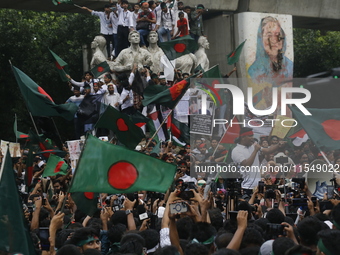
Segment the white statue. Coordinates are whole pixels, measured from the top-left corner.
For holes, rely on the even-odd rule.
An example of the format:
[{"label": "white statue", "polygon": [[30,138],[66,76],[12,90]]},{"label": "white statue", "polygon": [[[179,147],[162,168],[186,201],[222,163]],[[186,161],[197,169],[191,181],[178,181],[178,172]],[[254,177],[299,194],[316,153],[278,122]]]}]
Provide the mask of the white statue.
[{"label": "white statue", "polygon": [[148,38],[149,45],[148,50],[150,52],[152,61],[152,66],[151,64],[150,68],[154,73],[158,73],[163,71],[163,69],[160,64],[161,58],[164,54],[163,50],[157,45],[158,40],[158,36],[157,32],[153,31],[150,31]]},{"label": "white statue", "polygon": [[190,53],[177,58],[176,59],[176,66],[175,64],[176,69],[180,69],[182,72],[183,73],[189,73],[189,74],[193,73],[193,72],[197,65],[197,60],[195,55],[191,53]]},{"label": "white statue", "polygon": [[200,64],[204,71],[207,71],[209,68],[209,60],[205,52],[205,50],[208,50],[209,48],[209,43],[206,37],[204,36],[200,36],[198,40],[199,49],[195,52],[195,55],[197,59],[197,66]]},{"label": "white statue", "polygon": [[90,67],[92,68],[101,63],[107,60],[103,52],[104,49],[106,45],[106,41],[104,37],[102,36],[96,36],[92,42],[91,44],[91,48],[93,52],[93,55],[91,60]]},{"label": "white statue", "polygon": [[[113,68],[113,61],[108,61],[104,53],[104,50],[106,45],[106,41],[104,37],[102,36],[96,36],[92,42],[91,45],[91,47],[93,54],[91,61],[90,66],[91,69],[97,65],[105,61],[107,62],[110,67],[111,71]],[[104,76],[102,75],[98,78],[102,78]]]},{"label": "white statue", "polygon": [[146,66],[151,66],[152,64],[151,55],[149,51],[140,47],[139,45],[140,41],[140,34],[136,31],[131,31],[128,38],[130,43],[130,47],[123,50],[120,53],[113,63],[112,70],[118,72],[131,71],[134,63],[138,64],[138,70],[143,70],[143,66],[148,65]]}]

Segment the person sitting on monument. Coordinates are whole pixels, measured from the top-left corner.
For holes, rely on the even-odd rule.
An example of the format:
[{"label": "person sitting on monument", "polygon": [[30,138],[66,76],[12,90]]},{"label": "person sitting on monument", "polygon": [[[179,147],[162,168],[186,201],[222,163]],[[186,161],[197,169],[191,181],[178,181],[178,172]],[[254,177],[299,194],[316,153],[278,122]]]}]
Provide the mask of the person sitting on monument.
[{"label": "person sitting on monument", "polygon": [[145,2],[142,5],[142,13],[141,11],[138,15],[138,17],[136,20],[136,30],[139,32],[140,36],[140,46],[142,47],[146,47],[146,42],[145,38],[149,35],[151,29],[151,25],[155,23],[156,23],[156,19],[153,13],[149,11],[149,4]]},{"label": "person sitting on monument", "polygon": [[174,39],[178,36],[181,37],[188,35],[189,35],[188,26],[188,22],[186,18],[184,18],[184,12],[179,12],[178,15],[179,18],[177,22],[177,29],[178,27],[177,33],[171,38]]}]

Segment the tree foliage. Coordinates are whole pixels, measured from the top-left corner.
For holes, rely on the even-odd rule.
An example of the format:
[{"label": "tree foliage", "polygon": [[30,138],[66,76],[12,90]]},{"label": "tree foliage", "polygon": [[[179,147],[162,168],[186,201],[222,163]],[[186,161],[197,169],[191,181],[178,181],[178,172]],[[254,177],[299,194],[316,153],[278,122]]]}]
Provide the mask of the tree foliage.
[{"label": "tree foliage", "polygon": [[332,68],[340,66],[340,32],[334,31],[330,31],[323,33],[319,30],[305,29],[294,29],[294,77],[305,77],[309,75],[328,70]]},{"label": "tree foliage", "polygon": [[[0,53],[0,80],[1,84],[0,89],[0,94],[1,116],[0,121],[1,129],[0,138],[5,140],[14,141],[15,137],[13,131],[14,114],[18,115],[18,129],[23,132],[27,132],[33,125],[22,97],[10,67],[9,61],[28,75],[50,95],[57,104],[64,103],[72,94],[67,84],[61,81],[48,49],[49,48],[57,54],[69,64],[72,76],[80,80],[83,72],[82,47],[90,44],[94,37],[99,31],[99,24],[98,19],[90,15],[70,14],[66,13],[23,11],[4,9],[0,9],[0,32],[1,36]],[[54,118],[63,139],[69,139],[72,134],[73,124],[60,118]]]}]

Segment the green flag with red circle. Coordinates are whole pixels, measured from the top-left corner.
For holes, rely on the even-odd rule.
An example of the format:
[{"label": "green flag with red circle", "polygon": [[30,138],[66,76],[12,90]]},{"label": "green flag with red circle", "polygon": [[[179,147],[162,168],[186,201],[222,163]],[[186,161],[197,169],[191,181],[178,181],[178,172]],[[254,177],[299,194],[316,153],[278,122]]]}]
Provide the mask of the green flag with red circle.
[{"label": "green flag with red circle", "polygon": [[78,108],[76,104],[59,104],[54,103],[53,99],[46,93],[44,89],[34,82],[32,79],[19,69],[13,66],[12,69],[13,72],[23,97],[29,110],[33,116],[45,116],[49,117],[58,116],[62,117],[69,121],[73,120],[75,114]]},{"label": "green flag with red circle", "polygon": [[76,193],[71,193],[71,196],[74,201],[76,205],[79,210],[87,215],[92,216],[98,209],[98,193],[90,192],[74,192]]},{"label": "green flag with red circle", "polygon": [[99,64],[93,68],[92,67],[91,71],[95,78],[97,78],[103,74],[108,73],[106,72],[110,72],[110,68],[107,62],[105,61],[103,61],[103,62]]},{"label": "green flag with red circle", "polygon": [[51,50],[49,48],[49,50],[53,57],[55,62],[54,62],[58,72],[62,80],[62,81],[67,82],[70,80],[66,77],[66,74],[69,74],[69,68],[68,64],[55,53]]},{"label": "green flag with red circle", "polygon": [[136,125],[131,121],[129,116],[117,110],[113,107],[110,104],[105,110],[98,120],[98,121],[95,125],[96,128],[106,128],[113,131],[117,137],[120,142],[130,149],[134,149],[145,136],[141,128]]},{"label": "green flag with red circle", "polygon": [[60,157],[53,154],[50,154],[42,176],[43,177],[55,176],[60,174],[61,175],[66,175],[69,167],[67,163]]},{"label": "green flag with red circle", "polygon": [[176,166],[136,151],[129,150],[123,147],[105,142],[89,134],[87,139],[77,166],[69,192],[84,192],[115,193],[130,193],[142,190],[160,192],[166,192],[172,183],[176,172]]},{"label": "green flag with red circle", "polygon": [[169,60],[173,60],[186,54],[188,54],[194,52],[197,48],[197,42],[189,35],[188,35],[177,39],[165,42],[163,42],[159,43],[159,47],[161,48]]},{"label": "green flag with red circle", "polygon": [[304,115],[297,107],[293,106],[289,107],[293,113],[295,118],[307,133],[309,137],[320,150],[325,151],[335,150],[340,149],[340,108],[327,109],[305,108],[313,115]]},{"label": "green flag with red circle", "polygon": [[239,60],[239,58],[241,54],[244,44],[245,44],[246,40],[244,41],[234,50],[227,55],[227,61],[229,65],[231,65],[237,63]]}]

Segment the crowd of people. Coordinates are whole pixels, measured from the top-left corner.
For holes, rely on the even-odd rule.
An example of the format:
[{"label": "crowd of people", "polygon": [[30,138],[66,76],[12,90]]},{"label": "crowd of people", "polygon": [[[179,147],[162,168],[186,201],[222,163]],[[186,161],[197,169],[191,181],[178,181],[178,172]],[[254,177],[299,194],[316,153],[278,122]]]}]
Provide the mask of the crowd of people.
[{"label": "crowd of people", "polygon": [[[91,194],[95,205],[93,211],[89,212],[90,206],[82,203],[68,192],[73,175],[68,147],[64,146],[64,161],[70,166],[66,175],[58,174],[42,179],[48,154],[36,154],[33,166],[33,179],[29,186],[25,178],[28,172],[26,143],[22,143],[22,157],[13,159],[13,170],[22,200],[24,213],[37,254],[103,254],[207,255],[268,254],[282,255],[311,254],[335,255],[340,253],[340,210],[338,190],[338,179],[334,179],[334,188],[319,199],[313,196],[314,190],[309,190],[307,174],[313,163],[331,165],[338,170],[340,163],[340,151],[321,153],[310,140],[297,147],[275,136],[262,136],[256,139],[252,128],[242,127],[233,146],[220,143],[220,137],[194,134],[191,138],[192,143],[181,146],[169,141],[159,144],[149,138],[140,142],[139,152],[177,166],[177,171],[172,184],[164,194],[146,190],[125,194]],[[160,42],[190,34],[196,41],[203,33],[202,14],[205,8],[200,3],[193,12],[181,2],[143,1],[130,6],[126,0],[121,0],[116,4],[106,5],[103,13],[84,8],[101,19],[101,33],[107,41],[107,56],[111,59],[111,43],[114,49],[113,58],[129,45],[129,33],[136,30],[140,35],[140,47],[147,45],[146,36],[152,31],[157,31]],[[120,73],[115,80],[110,73],[106,73],[103,79],[96,80],[91,72],[85,72],[80,83],[68,76],[74,95],[66,101],[79,105],[87,95],[102,95],[102,102],[115,108],[123,113],[130,115],[143,109],[142,95],[131,90],[138,66],[134,65],[130,74]],[[231,178],[226,175],[194,170],[199,166],[216,163],[234,166],[240,174]],[[149,86],[155,85],[171,87],[163,74],[152,73],[146,66],[140,74]],[[88,118],[84,124],[77,113],[74,119],[76,140],[80,138],[84,133],[93,129],[97,115]],[[174,84],[192,75],[175,70]],[[1,254],[7,254],[4,248],[0,246]],[[253,171],[240,171],[247,167]]]},{"label": "crowd of people", "polygon": [[140,35],[140,46],[144,47],[148,46],[147,37],[151,31],[157,31],[160,42],[169,41],[173,39],[189,35],[197,41],[199,37],[204,35],[202,15],[206,8],[201,4],[197,5],[193,12],[191,6],[184,6],[183,2],[177,0],[164,2],[159,0],[153,0],[149,1],[141,0],[134,4],[129,4],[128,0],[119,0],[118,3],[113,3],[105,5],[103,12],[94,11],[86,7],[81,8],[88,11],[93,15],[100,17],[100,33],[105,37],[107,45],[107,55],[109,59],[117,57],[121,51],[129,46],[128,34],[132,31],[137,31]]}]

